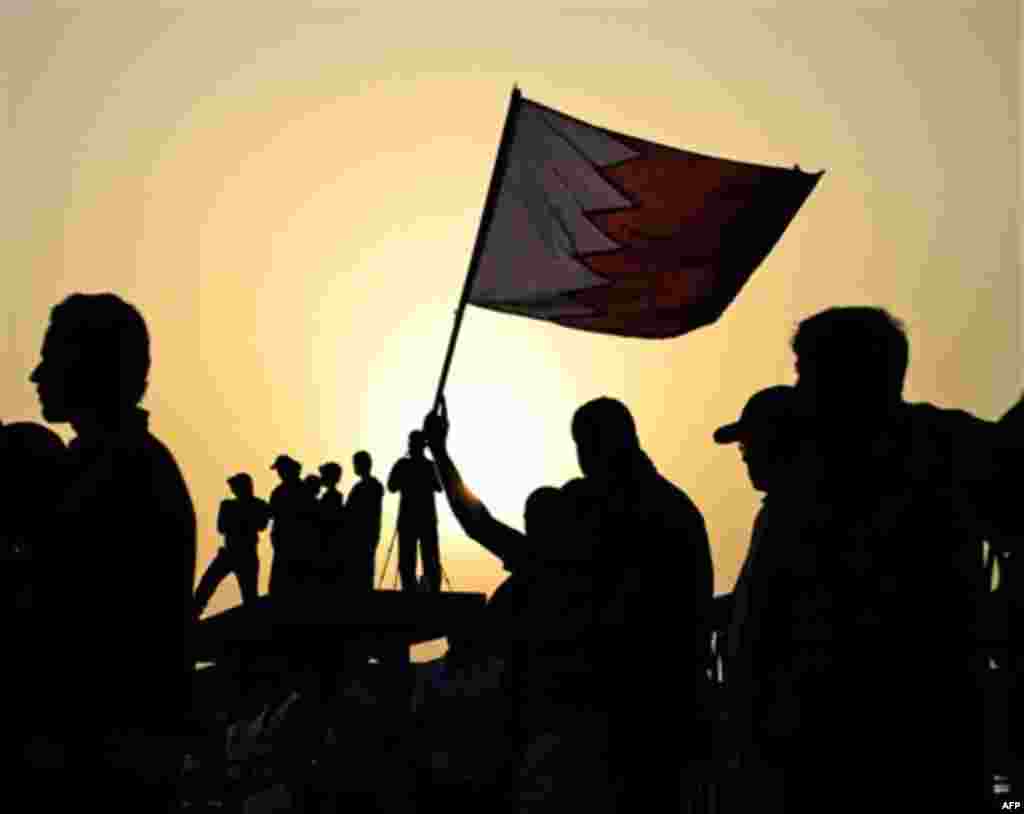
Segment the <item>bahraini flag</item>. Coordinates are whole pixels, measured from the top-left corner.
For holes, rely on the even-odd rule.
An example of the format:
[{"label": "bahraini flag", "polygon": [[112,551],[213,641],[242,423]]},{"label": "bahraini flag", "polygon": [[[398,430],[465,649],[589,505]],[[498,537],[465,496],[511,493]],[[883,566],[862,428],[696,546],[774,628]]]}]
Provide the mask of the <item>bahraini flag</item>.
[{"label": "bahraini flag", "polygon": [[474,256],[467,302],[480,307],[540,319],[583,330],[634,337],[660,338],[677,336],[716,321],[770,251],[823,174],[726,160],[665,146],[595,126],[520,96],[514,91]]}]

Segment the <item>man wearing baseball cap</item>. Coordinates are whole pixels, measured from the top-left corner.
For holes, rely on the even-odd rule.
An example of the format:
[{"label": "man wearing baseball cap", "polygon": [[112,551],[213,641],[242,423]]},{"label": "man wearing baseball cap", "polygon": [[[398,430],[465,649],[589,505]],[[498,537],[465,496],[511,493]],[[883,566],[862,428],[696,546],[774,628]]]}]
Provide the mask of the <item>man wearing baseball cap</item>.
[{"label": "man wearing baseball cap", "polygon": [[[752,486],[766,495],[754,523],[750,545],[733,593],[733,608],[726,639],[726,673],[729,689],[729,730],[734,752],[746,766],[767,760],[778,769],[785,765],[786,737],[797,724],[792,647],[796,634],[792,612],[794,593],[808,589],[781,574],[813,572],[813,563],[792,567],[802,551],[799,545],[782,545],[786,539],[767,536],[768,518],[776,511],[792,514],[794,505],[782,505],[789,486],[806,480],[793,476],[806,461],[814,426],[794,387],[779,385],[761,390],[749,398],[737,421],[718,428],[712,437],[719,444],[738,443]],[[778,778],[778,770],[766,774]]]},{"label": "man wearing baseball cap", "polygon": [[718,428],[713,435],[715,441],[720,444],[738,443],[753,486],[759,491],[767,492],[771,483],[778,481],[780,468],[784,466],[800,433],[808,428],[810,417],[800,405],[795,389],[790,386],[778,385],[761,390],[751,396],[737,421]]}]

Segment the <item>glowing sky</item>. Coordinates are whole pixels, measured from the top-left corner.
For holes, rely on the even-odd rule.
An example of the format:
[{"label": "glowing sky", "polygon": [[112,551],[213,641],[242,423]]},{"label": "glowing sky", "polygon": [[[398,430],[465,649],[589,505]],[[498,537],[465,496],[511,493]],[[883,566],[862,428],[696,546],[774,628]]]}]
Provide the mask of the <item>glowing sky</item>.
[{"label": "glowing sky", "polygon": [[[559,484],[577,473],[568,424],[576,405],[605,393],[631,405],[645,446],[661,471],[687,491],[704,512],[712,543],[718,591],[732,587],[757,503],[735,449],[715,447],[709,436],[758,388],[794,379],[787,341],[798,319],[830,304],[886,305],[907,323],[913,349],[907,396],[997,417],[1018,393],[1018,15],[1013,3],[825,4],[794,2],[667,4],[660,10],[551,11],[547,3],[522,2],[488,11],[468,4],[374,5],[374,11],[298,3],[212,4],[95,3],[76,11],[44,3],[5,3],[0,19],[8,128],[4,149],[5,289],[10,316],[2,410],[4,420],[39,419],[29,375],[51,305],[73,291],[115,291],[140,307],[149,322],[155,353],[147,405],[155,431],[174,449],[193,493],[200,519],[200,570],[219,544],[213,523],[230,474],[249,470],[263,495],[277,482],[268,466],[283,451],[312,468],[331,458],[344,465],[343,491],[352,487],[351,453],[368,448],[382,481],[432,400],[512,85],[527,96],[604,127],[703,153],[827,173],[783,238],[718,324],[676,340],[650,341],[602,337],[474,309],[467,313],[450,378],[451,450],[467,481],[498,517],[519,526],[526,493],[541,483]],[[447,508],[440,512],[445,568],[455,589],[491,591],[503,575],[498,563],[461,536]],[[664,541],[640,540],[631,555],[656,561]],[[381,563],[390,539],[397,503],[386,501]],[[233,580],[213,598],[214,611],[238,601]]]}]

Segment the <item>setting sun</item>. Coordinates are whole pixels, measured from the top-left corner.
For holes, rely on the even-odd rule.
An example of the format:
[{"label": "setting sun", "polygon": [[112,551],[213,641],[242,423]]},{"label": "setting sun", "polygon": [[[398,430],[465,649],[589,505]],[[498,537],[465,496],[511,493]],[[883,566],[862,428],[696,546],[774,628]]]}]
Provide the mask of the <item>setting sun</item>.
[{"label": "setting sun", "polygon": [[[828,174],[719,322],[672,341],[618,339],[468,308],[446,390],[452,420],[451,452],[469,486],[502,521],[520,527],[525,496],[539,484],[560,484],[579,473],[568,425],[577,405],[605,393],[631,405],[645,447],[660,471],[687,491],[705,514],[714,553],[717,591],[730,589],[747,545],[757,500],[734,450],[713,445],[710,434],[762,386],[794,380],[788,341],[797,320],[833,303],[883,304],[907,322],[912,351],[907,396],[996,417],[1014,400],[1019,380],[1015,146],[1016,29],[996,10],[929,10],[929,36],[922,39],[917,5],[825,11],[793,2],[752,13],[715,8],[702,16],[700,36],[683,9],[610,13],[518,9],[497,27],[490,15],[462,10],[452,19],[426,11],[341,12],[276,6],[245,10],[245,26],[227,9],[94,8],[76,15],[37,5],[6,24],[11,121],[10,180],[21,196],[11,207],[9,376],[4,419],[39,419],[28,375],[38,354],[49,307],[72,291],[115,291],[141,308],[153,336],[153,370],[145,405],[180,461],[199,513],[201,570],[220,545],[214,518],[228,475],[247,470],[264,496],[277,482],[269,464],[283,451],[302,461],[305,473],[332,459],[343,465],[342,491],[352,488],[352,453],[368,449],[383,481],[432,402],[492,169],[510,88],[603,127],[707,154]],[[442,550],[451,583],[463,590],[491,591],[502,577],[500,563],[464,538],[439,497]],[[378,561],[383,566],[398,502],[387,496]],[[230,581],[212,599],[214,612],[238,602]],[[263,587],[271,550],[262,541]],[[842,39],[822,39],[821,29],[844,31]]]}]

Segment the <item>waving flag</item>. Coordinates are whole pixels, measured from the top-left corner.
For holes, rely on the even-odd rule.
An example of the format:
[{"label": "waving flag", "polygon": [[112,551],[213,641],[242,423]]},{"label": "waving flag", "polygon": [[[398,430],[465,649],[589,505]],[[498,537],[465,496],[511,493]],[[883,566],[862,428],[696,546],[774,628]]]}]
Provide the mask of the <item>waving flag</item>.
[{"label": "waving flag", "polygon": [[674,337],[716,321],[770,251],[822,175],[716,158],[657,144],[597,127],[522,97],[514,91],[468,281],[468,304],[600,333],[653,338]]}]

